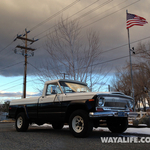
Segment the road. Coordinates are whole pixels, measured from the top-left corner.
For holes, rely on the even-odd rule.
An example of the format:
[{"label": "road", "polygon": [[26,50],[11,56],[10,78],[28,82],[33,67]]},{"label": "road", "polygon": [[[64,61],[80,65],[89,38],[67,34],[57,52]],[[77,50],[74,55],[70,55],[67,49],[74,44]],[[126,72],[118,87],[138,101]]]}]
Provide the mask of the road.
[{"label": "road", "polygon": [[[50,127],[36,127],[30,126],[27,132],[18,132],[15,130],[14,123],[0,123],[0,150],[69,150],[73,149],[74,150],[100,150],[98,149],[104,150],[108,150],[106,149],[113,150],[126,150],[124,149],[131,150],[140,150],[142,149],[147,150],[150,148],[150,144],[146,144],[126,143],[102,143],[100,137],[119,137],[120,135],[120,134],[114,134],[109,132],[99,131],[93,131],[91,135],[87,138],[77,138],[73,137],[68,128],[63,128],[62,130],[58,131],[54,130]],[[123,133],[121,136],[134,136],[142,137],[147,135],[127,134]]]}]

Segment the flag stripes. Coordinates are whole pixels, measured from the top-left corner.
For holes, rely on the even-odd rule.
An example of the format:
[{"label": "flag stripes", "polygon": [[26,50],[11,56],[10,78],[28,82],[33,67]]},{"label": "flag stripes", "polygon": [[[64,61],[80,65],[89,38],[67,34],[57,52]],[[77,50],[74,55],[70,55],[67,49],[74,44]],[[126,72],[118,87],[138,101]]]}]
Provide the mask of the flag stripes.
[{"label": "flag stripes", "polygon": [[144,24],[148,23],[145,18],[132,14],[127,13],[127,18],[126,25],[127,29],[135,25],[139,26],[143,26]]}]

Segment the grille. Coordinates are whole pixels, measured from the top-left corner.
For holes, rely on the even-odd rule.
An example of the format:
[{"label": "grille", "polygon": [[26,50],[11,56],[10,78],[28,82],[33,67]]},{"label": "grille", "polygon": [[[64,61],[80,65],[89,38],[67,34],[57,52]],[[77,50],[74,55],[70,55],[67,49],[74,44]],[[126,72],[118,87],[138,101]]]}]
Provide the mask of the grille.
[{"label": "grille", "polygon": [[105,105],[103,106],[108,107],[126,107],[127,103],[125,102],[105,102]]}]

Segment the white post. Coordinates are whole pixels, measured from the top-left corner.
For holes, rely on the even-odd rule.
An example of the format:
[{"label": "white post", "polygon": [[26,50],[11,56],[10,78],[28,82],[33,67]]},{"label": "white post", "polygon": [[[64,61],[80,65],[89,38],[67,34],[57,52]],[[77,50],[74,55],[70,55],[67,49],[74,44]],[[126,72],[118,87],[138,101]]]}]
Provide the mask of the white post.
[{"label": "white post", "polygon": [[142,111],[140,111],[140,118],[142,118],[143,114],[142,116]]}]

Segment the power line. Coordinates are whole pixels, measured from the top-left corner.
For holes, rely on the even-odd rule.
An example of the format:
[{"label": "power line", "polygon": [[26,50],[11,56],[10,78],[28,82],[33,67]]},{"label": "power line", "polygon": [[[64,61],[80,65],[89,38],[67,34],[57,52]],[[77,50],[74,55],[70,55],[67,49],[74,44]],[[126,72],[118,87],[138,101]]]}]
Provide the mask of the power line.
[{"label": "power line", "polygon": [[[118,48],[121,48],[128,45],[128,44],[125,44],[114,48],[116,48],[109,49],[101,53],[104,53],[118,49]],[[136,43],[138,42],[150,38],[150,36],[131,42],[131,44]],[[55,67],[50,69],[55,69],[55,68],[58,68],[64,65],[60,65],[58,67]],[[87,56],[86,58],[80,58],[80,59],[85,59],[88,58]],[[90,57],[90,56],[89,57]]]},{"label": "power line", "polygon": [[[109,0],[107,1],[102,4],[101,4],[95,8],[87,12],[81,16],[75,19],[76,20],[78,20],[86,16],[100,8],[108,4],[114,0]],[[75,15],[73,13],[73,15],[67,18],[67,19],[63,20],[64,21],[70,18]],[[48,35],[45,35],[40,38],[40,39],[44,38]],[[48,34],[53,34],[51,33],[55,32],[55,30],[50,33]],[[58,26],[56,25],[51,28]],[[51,29],[50,27],[49,29]],[[45,31],[46,31],[46,30],[45,29]]]},{"label": "power line", "polygon": [[[121,59],[123,59],[129,57],[129,55],[124,56],[113,59],[109,60],[95,64],[89,66],[88,68],[92,66],[95,66],[107,63]],[[40,70],[32,64],[31,63],[27,63],[29,64],[34,68],[39,71],[41,72],[41,70]],[[16,85],[11,87],[3,90],[1,91],[4,91],[17,86],[22,84],[18,84]],[[78,70],[83,69],[88,67],[83,67],[81,68],[80,68],[74,70]],[[28,80],[30,81],[26,81],[29,82],[34,81],[32,80]],[[141,54],[139,53],[141,52],[137,53],[135,54]],[[146,50],[149,51],[150,51],[150,50]],[[15,82],[14,80],[13,82]],[[56,68],[56,67],[55,66],[55,68]],[[53,69],[54,69],[54,68],[53,67]],[[37,78],[37,80],[38,80],[38,79]]]},{"label": "power line", "polygon": [[[87,25],[82,27],[81,29],[86,27],[101,20],[116,13],[121,10],[136,3],[140,1],[141,0],[138,0],[134,2],[116,11],[108,15],[93,22]],[[126,1],[122,2],[115,6],[111,8],[111,9],[118,6],[119,5],[125,2]],[[116,47],[119,48],[127,45],[123,45],[123,46]],[[41,39],[45,37],[46,37],[46,35],[40,38]],[[109,49],[111,50],[107,50],[110,51],[115,49]],[[86,15],[85,14],[81,16],[82,17]],[[50,34],[54,32],[53,30]],[[105,52],[101,52],[103,53],[107,52],[106,50]],[[110,10],[109,8],[107,11]],[[76,18],[79,19],[80,17]],[[106,12],[106,11],[105,10],[105,12]]]},{"label": "power line", "polygon": [[[88,67],[95,66],[101,64],[107,63],[121,59],[128,57],[129,55],[125,56],[124,56],[110,60],[104,62],[98,63],[90,66]],[[9,89],[13,88],[19,85],[22,85],[22,83],[20,84],[18,84],[14,86],[10,87],[6,89],[1,90],[1,91],[5,91]],[[40,70],[36,67],[30,63],[27,64],[29,64],[34,68],[39,71],[41,72],[41,70]],[[78,70],[86,68],[87,67],[81,67],[83,68],[76,69],[74,70]],[[34,81],[32,80],[28,80],[30,81],[26,81],[29,82]],[[14,82],[17,80],[13,81]],[[11,83],[12,83],[12,82],[11,81]]]},{"label": "power line", "polygon": [[20,61],[22,62],[18,62],[18,63],[7,66],[1,69],[0,70],[0,71],[14,66],[19,64],[25,61]]},{"label": "power line", "polygon": [[[64,11],[65,10],[66,10],[70,7],[76,4],[76,3],[80,1],[81,0],[77,0],[75,1],[60,11],[50,17],[44,21],[40,23],[32,28],[31,29],[30,31],[35,29],[39,27],[37,26],[40,26],[44,23],[51,19],[51,17],[53,17],[57,14],[58,16],[59,13]],[[108,15],[93,22],[81,28],[84,28],[88,26],[101,20],[119,11],[123,9],[136,3],[140,1],[141,0],[137,0],[137,1],[130,4],[112,13]],[[14,41],[11,42],[11,43],[6,46],[6,47],[1,50],[0,51],[1,52],[12,44]],[[41,36],[41,39],[45,37],[44,35],[42,38]]]},{"label": "power line", "polygon": [[[126,44],[119,46],[105,51],[101,53],[104,53],[115,50],[119,48],[121,48],[128,45],[129,44]],[[149,38],[150,38],[150,36],[143,38],[129,43],[131,43],[131,44],[139,42],[143,40],[145,40]]]},{"label": "power line", "polygon": [[[7,91],[7,90],[15,87],[19,85],[22,85],[22,83],[20,84],[18,84],[5,89],[1,90],[2,91]],[[32,80],[28,80],[30,81],[26,81],[29,82],[34,81]]]},{"label": "power line", "polygon": [[[128,57],[129,55],[125,56],[124,56],[113,59],[106,61],[95,64],[91,65],[87,67],[82,67],[74,70],[78,70],[91,67],[92,66],[94,66],[102,64],[107,63],[121,59]],[[41,70],[40,70],[32,64],[28,62],[28,65],[29,63],[32,67],[41,72]],[[62,66],[64,65],[60,65],[60,66],[49,69],[52,70],[58,68],[61,66]]]},{"label": "power line", "polygon": [[[64,11],[68,9],[80,1],[81,0],[77,0],[75,1],[67,6],[68,7],[63,8],[62,10],[51,16],[45,20],[38,24],[32,28],[31,29],[30,31],[32,31],[37,28],[51,19],[55,17]],[[14,41],[12,41],[12,42],[2,49],[0,51],[1,53],[3,51],[11,45]]]},{"label": "power line", "polygon": [[[10,66],[8,66],[4,68],[2,70],[6,68],[14,66],[14,65],[17,65],[18,63]],[[4,48],[4,49],[7,48],[9,45],[11,45],[13,42]],[[128,6],[132,5],[138,1],[135,2],[129,5]],[[121,9],[124,9],[122,8],[120,9],[120,10],[117,11],[113,13],[115,13],[121,10]],[[108,15],[109,17],[110,15]],[[104,16],[107,17],[107,16]],[[100,18],[103,19],[103,18]],[[0,51],[1,52],[2,50]],[[126,6],[127,7],[127,6]],[[124,7],[125,8],[125,7]],[[94,23],[95,23],[95,22]],[[84,26],[85,27],[85,26]],[[119,47],[118,48],[119,48]],[[110,51],[110,50],[109,50]],[[105,52],[106,52],[106,51]]]},{"label": "power line", "polygon": [[[84,28],[92,24],[93,24],[121,10],[138,2],[137,2],[140,1],[140,0],[137,1],[133,3],[130,4],[104,17],[99,19],[81,28]],[[48,19],[50,19],[50,17],[44,21],[38,24],[39,24],[32,28],[31,30],[33,30],[44,23],[43,23],[48,21]],[[1,52],[8,47],[13,43],[13,41],[0,51]],[[70,5],[74,4],[75,3],[79,2],[80,0],[78,0],[70,4],[69,6],[66,7],[69,7],[69,6],[71,7]],[[47,36],[46,35],[41,37],[40,39],[41,39]],[[56,13],[56,14],[60,12],[60,11]],[[43,32],[38,35],[42,34]],[[64,9],[67,8],[65,7]],[[61,11],[63,11],[63,9]],[[74,14],[74,15],[76,15]],[[116,6],[115,6],[116,7]],[[114,7],[113,7],[114,8]],[[112,8],[111,8],[112,9]],[[55,14],[54,14],[55,15]],[[52,17],[52,16],[51,16]],[[46,30],[47,31],[47,30]],[[44,31],[45,32],[45,31]]]},{"label": "power line", "polygon": [[[8,68],[12,66],[10,65],[11,66],[7,66],[1,69],[0,70],[0,71],[6,69],[4,68]],[[15,64],[11,65],[13,66],[19,64],[17,63]],[[13,53],[7,56],[7,57],[13,54],[14,52]],[[18,63],[24,62],[25,61],[22,61]],[[29,56],[28,60],[30,58]],[[17,54],[16,56],[18,56]],[[36,51],[36,50],[35,49],[35,51]],[[19,56],[19,58],[20,58],[20,57]],[[2,59],[3,59],[3,58],[2,57]],[[16,58],[15,59],[16,61]]]},{"label": "power line", "polygon": [[11,45],[14,41],[12,41],[12,42],[2,49],[0,51],[1,52]]},{"label": "power line", "polygon": [[71,7],[80,1],[81,0],[77,0],[75,1],[64,8],[51,16],[45,20],[38,24],[29,30],[32,31],[34,30],[43,24],[47,22],[52,19],[58,15]]},{"label": "power line", "polygon": [[[81,0],[77,0],[75,1],[66,7],[62,9],[62,10],[51,16],[37,25],[32,28],[31,30],[33,30],[37,28],[51,19],[58,15],[64,11],[68,9],[74,5]],[[12,42],[2,49],[0,51],[1,53],[3,51],[11,45],[14,41],[12,41]],[[16,64],[12,65],[11,65],[1,69],[2,70],[10,67],[16,65]],[[18,63],[17,62],[17,64],[18,64]]]},{"label": "power line", "polygon": [[[119,48],[121,48],[128,45],[129,44],[125,44],[111,49],[109,49],[101,53],[104,53],[115,50]],[[150,36],[144,38],[131,42],[131,44],[136,43],[140,41],[145,40],[150,38]],[[21,62],[8,66],[5,67],[0,70],[0,71],[10,67],[14,66],[23,62],[25,61],[21,61]],[[36,67],[32,65],[32,64],[28,62],[31,66],[33,66],[36,70],[41,71]],[[56,68],[63,66],[64,65],[59,65],[61,66],[55,67]],[[81,58],[84,59],[86,58]],[[50,68],[53,69],[54,69],[54,68]]]},{"label": "power line", "polygon": [[[14,41],[12,41],[12,42],[2,49],[0,51],[1,53],[3,51],[11,45]],[[15,36],[14,35],[14,37],[15,37]]]},{"label": "power line", "polygon": [[[99,21],[99,20],[101,20],[115,13],[117,13],[119,11],[140,1],[140,0],[137,0],[136,2],[134,2],[102,18],[99,19],[83,27],[82,28],[88,27],[86,27],[92,24]],[[101,53],[105,53],[109,51],[114,50],[114,48],[109,50],[107,50]],[[117,48],[120,48],[127,45],[126,44],[118,47]],[[123,3],[119,3],[118,5],[114,6],[115,7]],[[41,37],[41,38],[44,38],[45,36]],[[61,64],[60,66],[62,66]],[[51,34],[52,32],[50,33]],[[125,1],[124,2],[125,2]],[[112,8],[111,8],[112,9]],[[109,9],[110,10],[110,9]],[[54,32],[54,31],[53,31]],[[116,48],[115,48],[116,49]],[[58,66],[59,67],[59,66]]]},{"label": "power line", "polygon": [[[104,53],[115,50],[119,48],[121,48],[128,45],[129,44],[126,44],[119,46],[105,51],[101,53]],[[140,41],[145,40],[149,38],[150,38],[150,36],[144,38],[131,42],[131,44],[136,43]],[[1,69],[0,71],[6,69],[4,68],[8,68],[23,62],[22,60],[21,62],[8,66]],[[57,67],[63,66],[64,65],[61,65]],[[38,68],[35,69],[40,70]],[[30,62],[29,64],[31,65]],[[84,59],[84,58],[83,57],[83,59]],[[35,66],[34,65],[34,67],[35,67]],[[52,69],[53,69],[53,68],[52,67]]]},{"label": "power line", "polygon": [[[74,20],[76,20],[80,19],[85,16],[100,8],[106,5],[107,4],[108,4],[114,0],[109,0],[107,1],[102,4],[101,4],[95,8],[86,13],[79,17]],[[62,20],[65,21],[70,18],[71,18],[77,14],[81,12],[90,7],[99,1],[100,0],[98,0],[94,2],[84,8],[77,12],[72,15],[66,19]],[[55,25],[49,28],[35,36],[33,37],[36,37],[51,29],[57,26],[59,24]]]},{"label": "power line", "polygon": [[[130,4],[124,7],[123,7],[120,9],[108,15],[106,15],[106,16],[99,19],[93,22],[86,25],[81,28],[82,29],[91,25],[101,20],[114,14],[123,9],[136,3],[140,1],[141,0],[137,0],[137,1]],[[124,2],[120,3],[117,5],[111,8],[111,9],[118,6],[119,5],[125,2],[124,0]],[[39,38],[40,39],[45,38],[47,35],[45,35]],[[85,14],[80,17],[82,18],[84,16],[86,16],[86,14]],[[56,31],[52,31],[52,32],[48,34],[51,34]],[[76,20],[80,19],[80,18],[79,16]],[[110,10],[109,8],[107,11]],[[111,2],[110,0],[109,4]],[[87,19],[86,23],[88,21]],[[87,15],[89,14],[88,12]],[[93,9],[92,11],[94,11]],[[50,27],[49,29],[51,29]],[[106,11],[105,10],[105,12],[106,12]],[[89,20],[90,20],[90,19],[89,18]],[[53,27],[52,26],[52,28],[53,28]],[[45,31],[46,31],[46,30],[45,29]]]},{"label": "power line", "polygon": [[[95,64],[89,66],[88,69],[90,67],[99,65],[107,63],[121,59],[128,57],[129,57],[129,55],[125,55],[127,56],[124,56],[113,59],[106,61]],[[74,70],[78,70],[83,69],[88,67],[81,67],[83,68],[76,69]]]},{"label": "power line", "polygon": [[28,64],[29,64],[34,68],[40,72],[42,71],[40,70],[32,64],[28,62]]},{"label": "power line", "polygon": [[13,88],[19,85],[22,85],[22,83],[20,84],[18,84],[8,88],[7,88],[0,91],[5,91],[9,89]]},{"label": "power line", "polygon": [[[127,56],[124,56],[113,59],[106,61],[95,64],[89,66],[88,68],[94,66],[100,65],[106,63],[107,63],[121,59],[129,57],[129,55],[125,55]],[[83,68],[76,69],[74,70],[78,70],[86,68],[88,67],[81,67]],[[140,52],[138,53],[136,53],[136,55],[142,53]],[[149,51],[150,51],[150,50],[146,50]]]},{"label": "power line", "polygon": [[[124,2],[119,3],[116,5],[110,8],[105,11],[104,11],[99,14],[92,17],[92,19],[96,18],[96,17],[101,15],[101,14],[105,13],[110,10],[115,8],[116,7],[117,7],[122,4],[126,2],[127,0],[122,1]],[[85,21],[84,22],[84,23],[89,21],[89,19]],[[91,19],[90,18],[90,20],[91,20]]]},{"label": "power line", "polygon": [[2,87],[15,82],[23,79],[21,78],[16,80],[15,80],[11,82],[6,83],[2,85],[0,85],[0,87]]},{"label": "power line", "polygon": [[17,60],[16,57],[12,57],[12,55],[14,55],[14,51],[9,52],[8,50],[8,52],[9,54],[1,56],[3,57],[1,58],[0,59],[1,61],[4,60],[6,59],[4,58],[9,59],[10,55],[11,57],[12,58],[14,58],[10,60],[13,61],[13,62]]},{"label": "power line", "polygon": [[81,28],[82,29],[91,25],[101,20],[114,14],[125,8],[130,6],[140,1],[141,0],[137,0],[137,1],[130,4],[124,7],[119,9],[119,10],[116,11],[111,13],[112,14],[106,15],[106,16],[99,19],[91,23],[86,25]]},{"label": "power line", "polygon": [[[95,66],[107,63],[121,59],[123,59],[129,57],[129,55],[125,55],[127,56],[124,56],[113,59],[102,62],[91,65],[87,67],[82,67],[74,70],[78,70],[91,67],[94,66]],[[37,68],[38,67],[33,66],[30,62],[29,64],[37,70],[41,72],[42,71]],[[60,65],[60,66],[52,68],[49,68],[52,70],[60,67],[64,65]],[[139,54],[141,53],[137,53],[135,54]],[[149,51],[148,49],[147,51]]]}]

